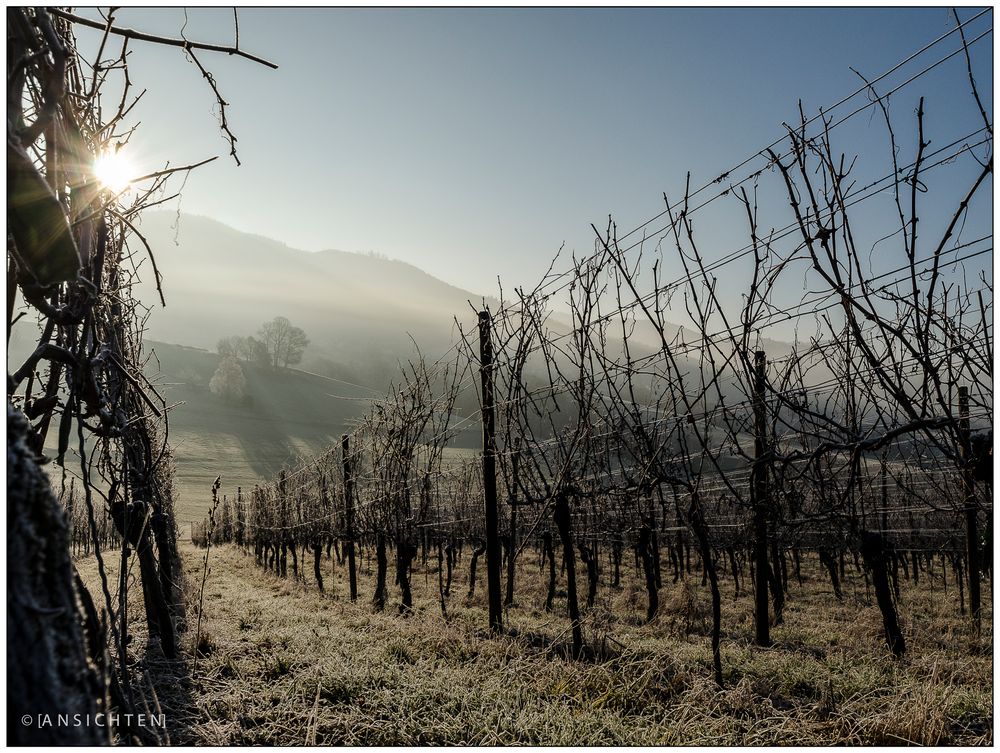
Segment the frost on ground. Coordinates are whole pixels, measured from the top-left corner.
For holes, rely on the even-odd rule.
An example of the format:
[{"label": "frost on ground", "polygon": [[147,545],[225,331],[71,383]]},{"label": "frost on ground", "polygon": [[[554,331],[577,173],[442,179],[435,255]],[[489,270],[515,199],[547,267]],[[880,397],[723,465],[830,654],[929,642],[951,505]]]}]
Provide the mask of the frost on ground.
[{"label": "frost on ground", "polygon": [[[524,744],[557,745],[992,744],[992,611],[989,597],[981,637],[959,613],[955,583],[922,577],[919,585],[902,584],[900,606],[910,654],[899,663],[886,653],[878,610],[866,597],[863,578],[849,578],[844,601],[837,603],[817,561],[805,563],[803,585],[792,584],[782,624],[773,628],[774,648],[752,647],[752,595],[734,599],[731,583],[723,583],[723,690],[712,682],[708,591],[697,572],[675,585],[665,576],[658,618],[644,626],[644,591],[637,574],[625,571],[620,590],[601,585],[596,606],[584,614],[589,655],[583,662],[569,659],[564,593],[558,594],[552,613],[544,612],[545,588],[533,557],[527,551],[518,571],[516,605],[505,612],[506,637],[489,637],[483,581],[471,603],[465,598],[468,558],[460,559],[445,623],[438,604],[436,561],[414,562],[414,613],[401,617],[390,602],[384,613],[371,612],[371,573],[363,562],[358,603],[349,603],[346,583],[335,560],[323,558],[326,596],[313,585],[280,579],[255,567],[253,557],[229,545],[211,548],[200,641],[196,647],[197,589],[189,588],[184,661],[170,665],[142,640],[142,604],[132,604],[130,660],[155,687],[175,744]],[[188,582],[200,581],[204,550],[181,544]],[[96,567],[85,559],[79,565],[88,585],[96,584]]]}]

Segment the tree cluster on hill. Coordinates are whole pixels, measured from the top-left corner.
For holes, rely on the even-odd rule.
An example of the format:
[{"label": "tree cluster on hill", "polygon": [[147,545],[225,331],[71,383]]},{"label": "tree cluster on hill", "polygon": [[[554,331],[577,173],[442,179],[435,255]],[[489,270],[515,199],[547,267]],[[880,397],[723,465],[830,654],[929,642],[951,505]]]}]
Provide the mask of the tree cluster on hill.
[{"label": "tree cluster on hill", "polygon": [[224,358],[234,357],[245,362],[261,365],[270,365],[270,358],[262,343],[252,335],[246,337],[237,335],[220,339],[217,345],[217,353]]},{"label": "tree cluster on hill", "polygon": [[231,357],[259,365],[285,368],[300,363],[304,352],[309,343],[309,339],[301,328],[293,325],[286,317],[279,316],[261,325],[256,336],[234,336],[223,338],[217,343],[217,352],[224,357]]}]

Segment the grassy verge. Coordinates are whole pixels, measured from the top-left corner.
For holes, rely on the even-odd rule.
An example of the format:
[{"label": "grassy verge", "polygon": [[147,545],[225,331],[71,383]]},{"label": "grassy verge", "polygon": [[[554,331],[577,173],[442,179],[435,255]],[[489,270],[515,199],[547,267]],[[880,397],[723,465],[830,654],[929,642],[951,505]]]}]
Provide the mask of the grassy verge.
[{"label": "grassy verge", "polygon": [[[724,583],[723,690],[711,682],[708,593],[697,573],[674,585],[667,576],[656,621],[641,625],[645,599],[635,572],[625,570],[620,590],[602,585],[596,605],[586,612],[585,634],[594,656],[584,663],[568,660],[564,593],[560,592],[552,613],[544,612],[544,587],[532,554],[526,553],[518,574],[517,603],[505,613],[509,634],[498,639],[487,635],[483,567],[475,597],[468,599],[468,553],[459,561],[445,622],[438,606],[436,559],[417,565],[413,578],[415,612],[372,614],[369,602],[372,584],[367,561],[361,567],[361,597],[355,605],[346,600],[345,574],[334,560],[322,559],[327,595],[317,592],[307,563],[308,584],[266,574],[234,546],[213,547],[200,646],[186,645],[191,676],[176,688],[177,698],[161,699],[176,716],[171,741],[205,744],[551,744],[555,745],[992,744],[992,615],[990,599],[981,637],[959,614],[955,583],[922,577],[919,586],[904,584],[900,607],[910,652],[902,662],[892,661],[882,643],[877,609],[867,603],[863,579],[849,577],[844,602],[836,602],[816,563],[807,562],[803,585],[793,584],[782,625],[774,627],[775,647],[764,650],[751,646],[751,597],[734,600],[730,583]],[[183,543],[182,552],[189,575],[200,570],[203,552]],[[188,603],[189,623],[196,617],[197,603]]]}]

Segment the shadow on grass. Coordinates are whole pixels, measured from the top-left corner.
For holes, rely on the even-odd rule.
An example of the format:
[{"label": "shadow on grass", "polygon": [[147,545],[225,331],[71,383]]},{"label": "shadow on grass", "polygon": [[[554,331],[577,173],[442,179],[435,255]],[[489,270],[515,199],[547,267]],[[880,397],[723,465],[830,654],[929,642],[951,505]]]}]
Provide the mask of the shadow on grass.
[{"label": "shadow on grass", "polygon": [[166,728],[155,728],[158,738],[157,743],[161,745],[191,744],[193,727],[205,720],[200,719],[197,705],[194,700],[194,690],[188,657],[181,653],[174,659],[167,659],[163,654],[158,640],[152,639],[147,642],[145,653],[137,666],[133,668],[135,674],[134,683],[137,712],[157,716],[162,715]]}]

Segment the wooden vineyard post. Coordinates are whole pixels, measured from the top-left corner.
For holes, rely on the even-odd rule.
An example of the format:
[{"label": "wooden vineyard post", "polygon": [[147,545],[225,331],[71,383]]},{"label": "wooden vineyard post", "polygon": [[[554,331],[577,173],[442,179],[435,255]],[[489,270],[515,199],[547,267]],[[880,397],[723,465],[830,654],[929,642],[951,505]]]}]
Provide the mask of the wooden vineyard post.
[{"label": "wooden vineyard post", "polygon": [[350,450],[349,443],[349,435],[345,433],[342,437],[342,452],[345,505],[345,522],[347,545],[348,549],[347,554],[348,563],[350,600],[355,602],[357,598],[357,580],[355,562],[355,544],[353,494],[353,482],[349,457]]},{"label": "wooden vineyard post", "polygon": [[487,571],[487,581],[490,629],[496,632],[502,631],[501,580],[500,575],[501,568],[498,523],[498,507],[496,477],[494,388],[492,371],[493,355],[491,336],[491,318],[488,311],[480,311],[479,317],[480,351],[482,393],[483,461]]},{"label": "wooden vineyard post", "polygon": [[966,520],[967,571],[970,613],[977,626],[981,619],[981,598],[978,531],[974,472],[972,466],[971,438],[969,412],[969,394],[967,386],[960,386],[959,391],[959,424],[961,443],[961,453],[963,462],[962,475],[963,503]]},{"label": "wooden vineyard post", "polygon": [[771,645],[769,629],[768,584],[769,579],[767,510],[768,504],[768,481],[767,468],[764,458],[767,451],[766,435],[767,431],[765,400],[765,373],[766,361],[764,351],[756,351],[753,396],[755,443],[755,461],[752,468],[752,484],[754,541],[755,601],[754,616],[756,645],[766,647]]}]

